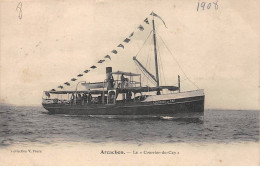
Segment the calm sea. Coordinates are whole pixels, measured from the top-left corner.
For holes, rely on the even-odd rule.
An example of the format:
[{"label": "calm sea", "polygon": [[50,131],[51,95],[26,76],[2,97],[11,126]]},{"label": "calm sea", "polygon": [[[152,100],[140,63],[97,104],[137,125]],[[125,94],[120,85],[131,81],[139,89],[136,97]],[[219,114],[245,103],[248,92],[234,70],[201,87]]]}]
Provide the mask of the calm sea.
[{"label": "calm sea", "polygon": [[45,110],[41,107],[29,107],[7,106],[0,106],[0,145],[3,146],[32,143],[47,144],[54,144],[70,142],[89,143],[107,143],[116,142],[135,143],[139,144],[146,143],[178,143],[183,142],[187,143],[192,142],[224,143],[237,142],[259,142],[259,111],[239,110],[205,110],[204,121],[189,119],[178,119],[160,116],[132,118],[134,117],[110,116],[80,116],[58,115],[53,115],[47,114]]}]

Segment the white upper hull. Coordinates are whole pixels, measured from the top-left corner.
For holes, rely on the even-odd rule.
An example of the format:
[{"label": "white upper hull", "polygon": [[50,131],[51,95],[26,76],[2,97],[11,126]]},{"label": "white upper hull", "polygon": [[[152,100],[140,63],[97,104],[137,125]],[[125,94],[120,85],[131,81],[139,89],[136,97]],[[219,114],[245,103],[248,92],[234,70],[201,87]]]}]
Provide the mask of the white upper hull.
[{"label": "white upper hull", "polygon": [[141,102],[149,102],[165,100],[179,99],[184,98],[195,97],[200,96],[204,96],[204,90],[202,89],[198,90],[196,90],[183,92],[177,93],[168,94],[160,95],[153,95],[149,96],[144,100]]}]

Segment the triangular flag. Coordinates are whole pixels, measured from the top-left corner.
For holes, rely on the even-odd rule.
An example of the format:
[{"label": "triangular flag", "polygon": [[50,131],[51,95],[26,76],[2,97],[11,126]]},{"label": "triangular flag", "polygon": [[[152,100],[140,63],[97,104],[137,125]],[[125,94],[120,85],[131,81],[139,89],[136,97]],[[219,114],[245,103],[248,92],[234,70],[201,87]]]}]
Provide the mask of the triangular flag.
[{"label": "triangular flag", "polygon": [[63,89],[63,88],[64,87],[60,85],[60,86],[57,87]]},{"label": "triangular flag", "polygon": [[145,28],[141,25],[139,25],[138,29],[141,31],[145,30],[143,29]]},{"label": "triangular flag", "polygon": [[111,57],[108,55],[107,55],[103,58],[107,58],[111,60]]},{"label": "triangular flag", "polygon": [[51,91],[57,91],[55,89],[51,89]]},{"label": "triangular flag", "polygon": [[147,18],[143,21],[147,24],[149,24],[148,18]]},{"label": "triangular flag", "polygon": [[94,64],[93,66],[89,67],[93,69],[97,68]]},{"label": "triangular flag", "polygon": [[84,73],[87,73],[91,70],[85,70]]},{"label": "triangular flag", "polygon": [[70,83],[66,82],[67,83],[63,83],[66,84],[68,86],[70,86]]},{"label": "triangular flag", "polygon": [[166,28],[168,27],[166,25],[162,18],[153,12],[149,15],[151,15],[157,17],[163,22]]},{"label": "triangular flag", "polygon": [[115,50],[110,51],[115,54],[119,53]]},{"label": "triangular flag", "polygon": [[71,81],[76,81],[78,79],[72,78]]},{"label": "triangular flag", "polygon": [[124,50],[124,45],[120,44],[116,47],[122,47]]},{"label": "triangular flag", "polygon": [[128,39],[127,37],[124,41],[124,42],[129,43],[130,41],[129,37]]},{"label": "triangular flag", "polygon": [[102,63],[106,60],[99,60],[98,63]]},{"label": "triangular flag", "polygon": [[79,77],[83,76],[83,74],[79,74],[79,75],[76,76]]},{"label": "triangular flag", "polygon": [[132,32],[129,36],[130,39],[134,34],[134,32]]}]

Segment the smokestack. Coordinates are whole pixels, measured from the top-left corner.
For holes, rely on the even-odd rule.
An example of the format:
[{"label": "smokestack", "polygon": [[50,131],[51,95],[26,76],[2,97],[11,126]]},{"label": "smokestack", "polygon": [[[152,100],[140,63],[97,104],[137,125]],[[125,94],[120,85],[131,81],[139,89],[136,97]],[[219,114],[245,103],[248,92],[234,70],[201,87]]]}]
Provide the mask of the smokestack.
[{"label": "smokestack", "polygon": [[110,81],[112,74],[111,75],[112,71],[112,67],[106,67],[106,82],[109,82],[107,84],[107,88],[109,89],[113,89],[112,88]]},{"label": "smokestack", "polygon": [[106,67],[106,80],[108,81],[110,79],[112,71],[112,67]]}]

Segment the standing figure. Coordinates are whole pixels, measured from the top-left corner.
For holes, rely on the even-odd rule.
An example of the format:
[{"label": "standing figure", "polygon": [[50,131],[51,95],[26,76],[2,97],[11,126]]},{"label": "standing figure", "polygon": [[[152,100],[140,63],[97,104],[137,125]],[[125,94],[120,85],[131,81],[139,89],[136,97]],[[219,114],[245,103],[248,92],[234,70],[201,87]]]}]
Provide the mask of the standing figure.
[{"label": "standing figure", "polygon": [[124,76],[124,73],[122,73],[121,78],[121,87],[124,88],[125,86],[125,80],[126,80]]}]

